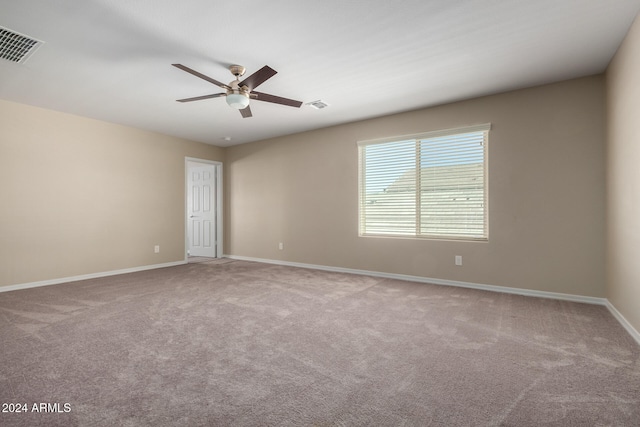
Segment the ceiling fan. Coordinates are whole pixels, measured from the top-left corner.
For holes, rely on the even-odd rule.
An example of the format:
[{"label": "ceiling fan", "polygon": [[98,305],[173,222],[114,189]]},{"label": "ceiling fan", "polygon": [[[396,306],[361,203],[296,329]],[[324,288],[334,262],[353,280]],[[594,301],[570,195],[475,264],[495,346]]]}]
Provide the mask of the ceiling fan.
[{"label": "ceiling fan", "polygon": [[303,102],[255,91],[253,90],[278,72],[266,65],[248,77],[241,81],[238,79],[245,74],[246,67],[238,65],[231,65],[229,69],[236,79],[228,84],[224,84],[218,81],[181,64],[171,64],[174,66],[195,76],[214,84],[219,87],[226,90],[226,92],[176,100],[179,102],[188,102],[225,96],[228,105],[239,110],[243,118],[253,117],[249,104],[251,99],[279,104],[299,108]]}]

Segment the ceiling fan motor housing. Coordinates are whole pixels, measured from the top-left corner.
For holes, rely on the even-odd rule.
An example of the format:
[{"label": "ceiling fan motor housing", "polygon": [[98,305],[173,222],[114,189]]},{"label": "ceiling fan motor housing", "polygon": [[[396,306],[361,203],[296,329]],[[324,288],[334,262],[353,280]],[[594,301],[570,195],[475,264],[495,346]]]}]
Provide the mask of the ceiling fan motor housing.
[{"label": "ceiling fan motor housing", "polygon": [[244,75],[246,71],[246,69],[244,66],[238,65],[231,65],[229,68],[229,69],[234,76],[239,77]]}]

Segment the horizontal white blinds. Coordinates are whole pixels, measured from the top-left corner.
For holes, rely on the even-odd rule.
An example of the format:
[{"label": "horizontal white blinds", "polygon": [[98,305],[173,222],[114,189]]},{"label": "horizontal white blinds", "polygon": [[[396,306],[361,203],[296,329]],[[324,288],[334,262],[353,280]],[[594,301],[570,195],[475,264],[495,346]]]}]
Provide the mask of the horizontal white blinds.
[{"label": "horizontal white blinds", "polygon": [[489,125],[418,135],[404,140],[359,142],[360,158],[360,235],[410,236],[434,238],[487,240],[488,235],[486,173],[486,159]]}]

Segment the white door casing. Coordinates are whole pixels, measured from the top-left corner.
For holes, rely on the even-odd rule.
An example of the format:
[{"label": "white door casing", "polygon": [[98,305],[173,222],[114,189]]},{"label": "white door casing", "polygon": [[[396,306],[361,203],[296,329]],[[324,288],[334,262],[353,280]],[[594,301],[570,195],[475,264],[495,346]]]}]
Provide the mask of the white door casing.
[{"label": "white door casing", "polygon": [[219,237],[218,205],[220,186],[218,181],[219,177],[219,164],[199,163],[192,161],[187,161],[187,251],[189,256],[220,257],[222,252],[218,247]]}]

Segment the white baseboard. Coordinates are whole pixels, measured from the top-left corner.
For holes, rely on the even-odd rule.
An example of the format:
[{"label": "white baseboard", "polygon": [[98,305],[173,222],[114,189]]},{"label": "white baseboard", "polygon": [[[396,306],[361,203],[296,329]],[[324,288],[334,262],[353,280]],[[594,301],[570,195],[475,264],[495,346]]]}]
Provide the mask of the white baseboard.
[{"label": "white baseboard", "polygon": [[640,334],[627,320],[615,307],[608,299],[606,305],[606,306],[612,314],[625,329],[634,339],[640,346]]},{"label": "white baseboard", "polygon": [[136,267],[125,269],[94,273],[88,274],[41,281],[4,286],[0,286],[0,292],[5,292],[44,286],[53,285],[91,279],[111,276],[142,271],[168,267],[186,264],[186,260],[181,261],[159,264]]},{"label": "white baseboard", "polygon": [[507,287],[441,279],[391,273],[335,267],[311,264],[247,257],[231,255],[225,255],[225,257],[233,259],[266,263],[321,270],[372,276],[440,285],[468,288],[497,292],[552,299],[600,305],[606,305],[607,301],[605,298],[601,298],[559,293],[516,288]]}]

